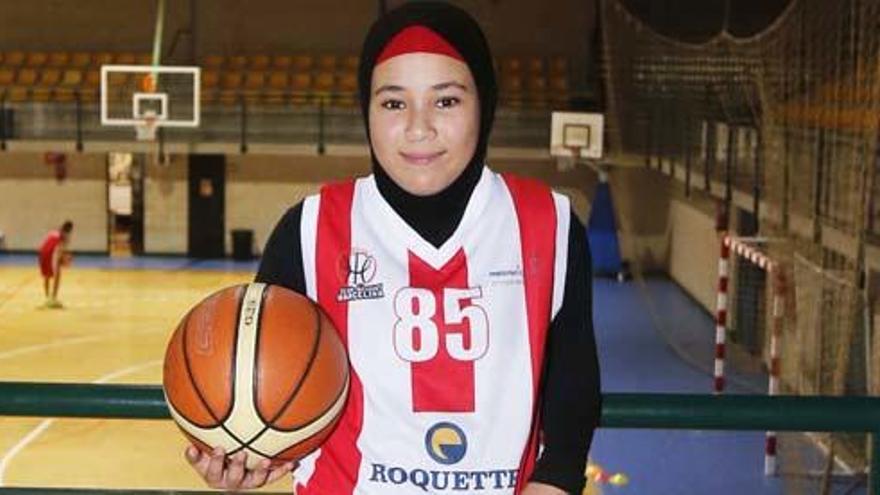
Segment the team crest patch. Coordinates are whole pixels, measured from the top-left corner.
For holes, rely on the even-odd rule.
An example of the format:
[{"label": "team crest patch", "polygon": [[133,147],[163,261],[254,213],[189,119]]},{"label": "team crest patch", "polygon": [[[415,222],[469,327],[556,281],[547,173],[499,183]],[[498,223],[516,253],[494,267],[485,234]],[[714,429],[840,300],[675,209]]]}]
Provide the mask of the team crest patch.
[{"label": "team crest patch", "polygon": [[337,297],[337,302],[344,302],[356,300],[377,299],[385,297],[383,283],[372,283],[376,276],[378,267],[375,258],[366,251],[354,249],[348,256],[341,256],[337,265],[337,275],[344,284],[339,290]]}]

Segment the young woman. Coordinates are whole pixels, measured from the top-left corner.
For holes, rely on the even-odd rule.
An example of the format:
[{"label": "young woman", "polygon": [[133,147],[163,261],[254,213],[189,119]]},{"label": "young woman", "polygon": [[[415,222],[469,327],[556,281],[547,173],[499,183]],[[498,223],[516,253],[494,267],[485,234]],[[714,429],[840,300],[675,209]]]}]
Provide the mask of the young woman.
[{"label": "young woman", "polygon": [[[484,165],[497,97],[491,54],[480,28],[463,10],[441,3],[414,2],[392,11],[374,24],[364,43],[360,67],[360,97],[373,159],[373,175],[329,186],[286,212],[266,245],[257,281],[287,286],[316,300],[332,319],[347,346],[353,372],[349,402],[337,428],[321,449],[301,462],[294,475],[298,494],[522,493],[527,495],[581,493],[587,455],[600,411],[599,376],[591,319],[591,283],[584,227],[571,212],[567,199],[534,181],[496,174]],[[226,489],[254,488],[282,476],[295,466],[244,468],[244,455],[202,454],[192,447],[186,457],[211,486]]]}]

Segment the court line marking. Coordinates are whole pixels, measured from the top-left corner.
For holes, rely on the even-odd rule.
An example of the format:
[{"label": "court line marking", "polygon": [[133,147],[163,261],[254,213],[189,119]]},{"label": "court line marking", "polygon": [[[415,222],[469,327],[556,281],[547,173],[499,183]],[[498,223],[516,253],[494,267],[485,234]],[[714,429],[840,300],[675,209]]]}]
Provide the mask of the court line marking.
[{"label": "court line marking", "polygon": [[39,352],[49,349],[70,345],[74,345],[115,338],[122,338],[130,336],[131,334],[150,333],[156,332],[157,330],[147,329],[136,330],[122,334],[123,333],[106,333],[101,335],[91,336],[72,337],[72,338],[56,340],[49,343],[39,344],[12,349],[0,353],[0,360],[6,359],[24,354]]},{"label": "court line marking", "polygon": [[[5,474],[8,467],[13,458],[51,426],[58,418],[50,418],[44,420],[26,435],[0,458],[0,486],[5,486]],[[129,374],[151,367],[161,365],[163,360],[153,360],[151,361],[127,367],[113,372],[103,376],[93,381],[94,384],[103,384],[120,377]]]},{"label": "court line marking", "polygon": [[16,284],[12,284],[12,288],[8,292],[4,293],[5,297],[0,301],[0,307],[4,306],[7,303],[20,293],[25,287],[29,285],[34,281],[38,279],[38,277],[32,275],[28,275],[21,281]]}]

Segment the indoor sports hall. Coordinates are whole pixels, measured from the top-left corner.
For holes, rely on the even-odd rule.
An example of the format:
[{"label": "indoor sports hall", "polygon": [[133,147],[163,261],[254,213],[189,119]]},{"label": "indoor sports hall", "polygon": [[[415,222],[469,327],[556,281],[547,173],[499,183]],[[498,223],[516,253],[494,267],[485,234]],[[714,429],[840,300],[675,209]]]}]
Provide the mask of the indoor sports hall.
[{"label": "indoor sports hall", "polygon": [[[880,4],[878,0],[662,0],[450,0],[477,19],[491,48],[499,96],[485,162],[494,171],[539,179],[570,200],[572,210],[585,226],[592,262],[592,309],[603,396],[601,419],[588,455],[585,495],[880,494],[880,340],[875,340],[880,269]],[[373,165],[357,89],[361,46],[371,24],[405,0],[83,0],[0,1],[0,494],[191,493],[211,490],[184,458],[187,441],[170,417],[161,388],[166,345],[190,308],[224,287],[253,282],[272,229],[289,208],[331,183],[371,174]],[[419,493],[511,493],[476,480],[438,491],[402,470],[397,489]],[[48,279],[41,248],[53,234],[68,240],[56,260],[56,279]],[[287,476],[258,491],[293,494],[294,484]],[[438,472],[481,480],[478,474],[437,462]]]}]

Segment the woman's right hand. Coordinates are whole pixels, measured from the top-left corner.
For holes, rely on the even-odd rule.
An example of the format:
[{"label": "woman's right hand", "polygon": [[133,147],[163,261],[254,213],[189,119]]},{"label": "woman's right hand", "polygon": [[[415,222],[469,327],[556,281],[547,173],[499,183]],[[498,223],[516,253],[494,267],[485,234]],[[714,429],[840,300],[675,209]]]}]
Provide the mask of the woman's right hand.
[{"label": "woman's right hand", "polygon": [[244,450],[228,457],[221,448],[215,448],[211,453],[204,453],[194,446],[190,445],[186,450],[185,455],[188,461],[211,488],[230,490],[251,489],[258,488],[275,481],[289,473],[296,467],[296,463],[289,462],[273,468],[268,459],[262,459],[255,468],[249,470],[246,466],[247,455]]}]

